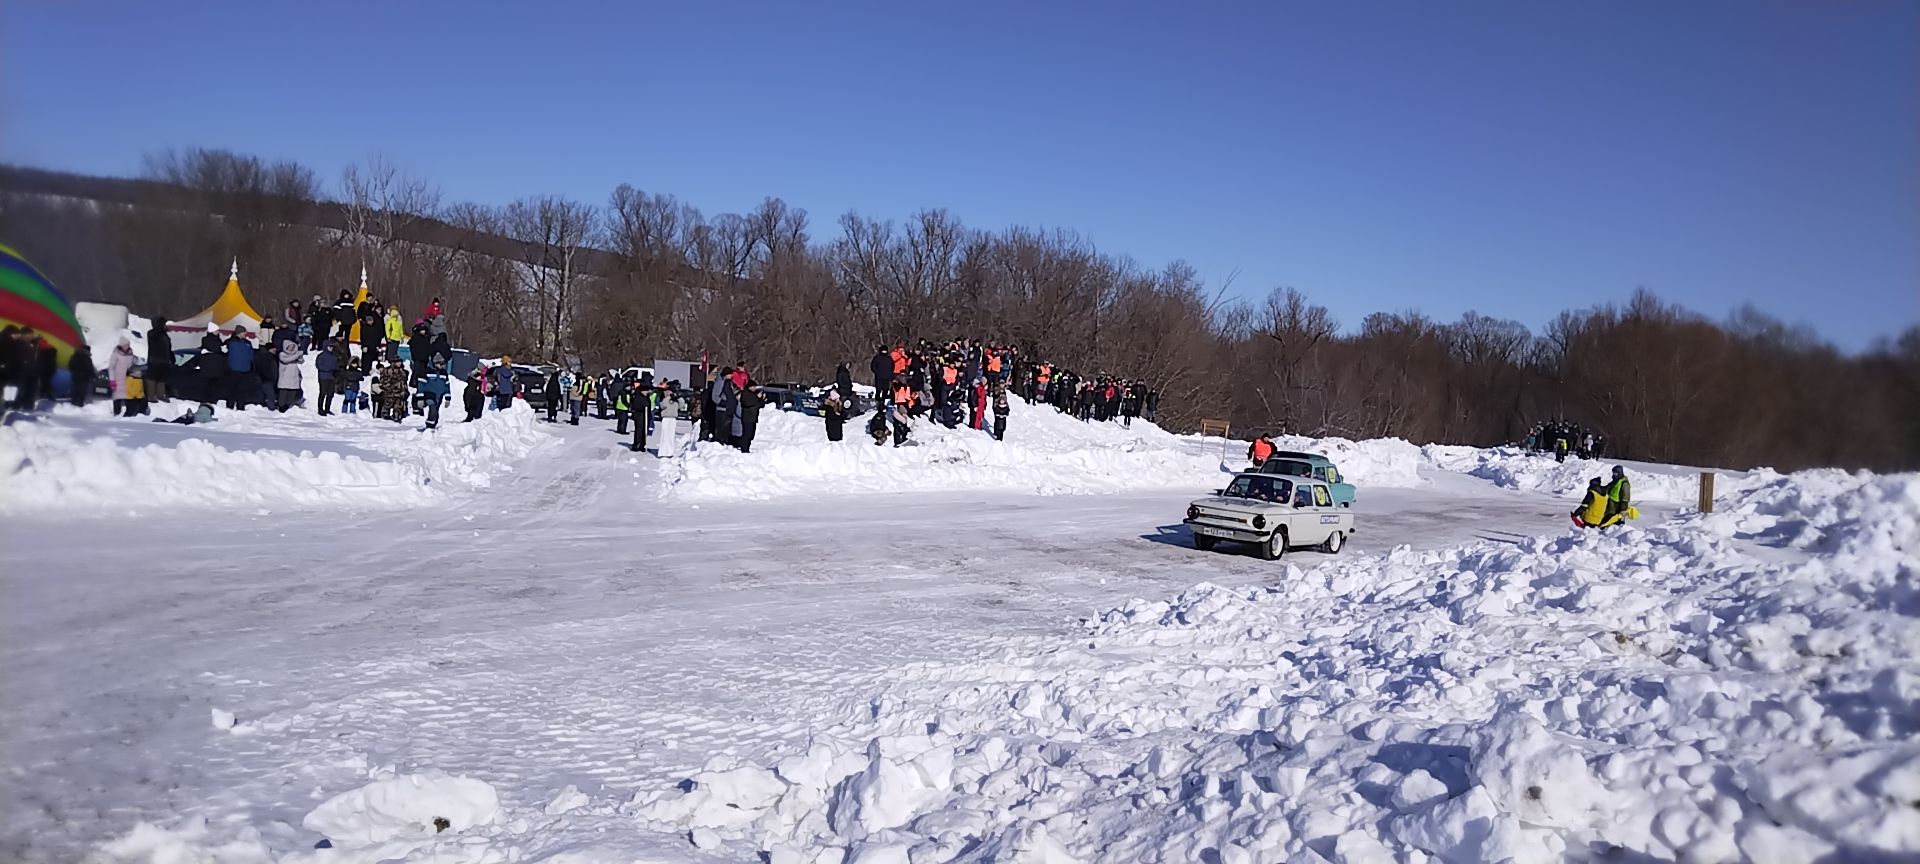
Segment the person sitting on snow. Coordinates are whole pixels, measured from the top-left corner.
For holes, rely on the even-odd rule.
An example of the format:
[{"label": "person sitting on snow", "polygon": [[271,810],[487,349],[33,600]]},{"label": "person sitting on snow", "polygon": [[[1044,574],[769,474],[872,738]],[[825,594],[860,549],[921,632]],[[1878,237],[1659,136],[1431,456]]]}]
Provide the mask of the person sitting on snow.
[{"label": "person sitting on snow", "polygon": [[1590,482],[1579,505],[1572,513],[1574,523],[1583,527],[1600,527],[1605,521],[1607,514],[1607,498],[1601,478],[1595,476]]}]

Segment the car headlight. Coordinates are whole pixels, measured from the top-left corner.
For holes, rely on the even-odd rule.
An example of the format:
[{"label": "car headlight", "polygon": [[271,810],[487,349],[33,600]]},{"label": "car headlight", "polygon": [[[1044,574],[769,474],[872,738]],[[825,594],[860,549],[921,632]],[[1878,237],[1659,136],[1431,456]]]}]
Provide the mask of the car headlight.
[{"label": "car headlight", "polygon": [[1256,529],[1263,529],[1266,524],[1265,516],[1256,514],[1251,521],[1252,526]]},{"label": "car headlight", "polygon": [[1200,514],[1199,508],[1195,505],[1190,505],[1187,511],[1187,519],[1197,519]]}]

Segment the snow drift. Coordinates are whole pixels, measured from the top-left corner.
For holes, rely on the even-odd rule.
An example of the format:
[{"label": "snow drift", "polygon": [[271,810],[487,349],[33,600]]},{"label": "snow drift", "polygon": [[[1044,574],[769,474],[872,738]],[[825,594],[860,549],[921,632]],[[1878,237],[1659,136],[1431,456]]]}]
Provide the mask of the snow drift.
[{"label": "snow drift", "polygon": [[1225,861],[1332,860],[1555,861],[1588,855],[1762,861],[1881,856],[1920,849],[1920,558],[1920,479],[1825,472],[1771,477],[1736,496],[1723,510],[1662,525],[1334,561],[1306,572],[1287,567],[1273,587],[1235,590],[1203,584],[1170,601],[1135,601],[1088,620],[1078,639],[1017,644],[995,659],[907,668],[886,689],[849,700],[847,720],[789,758],[764,767],[718,758],[677,789],[636,794],[633,812],[652,827],[701,831],[779,861],[826,860]]},{"label": "snow drift", "polygon": [[521,404],[507,412],[490,412],[472,424],[450,422],[431,432],[355,416],[320,417],[306,412],[274,413],[258,408],[244,412],[221,411],[212,424],[187,426],[108,417],[104,404],[81,411],[63,409],[48,417],[23,420],[0,429],[0,512],[200,506],[408,506],[432,500],[445,489],[483,486],[549,437],[535,428],[533,412]]},{"label": "snow drift", "polygon": [[[1616,464],[1627,467],[1635,501],[1668,504],[1689,504],[1697,501],[1699,468],[1599,459],[1593,460],[1570,456],[1561,464],[1551,456],[1511,447],[1480,448],[1458,445],[1428,445],[1420,450],[1423,458],[1435,467],[1485,479],[1500,487],[1564,497],[1577,497],[1583,493],[1592,477],[1607,480]],[[1715,494],[1723,497],[1781,476],[1767,468],[1750,472],[1720,471]]]},{"label": "snow drift", "polygon": [[[949,430],[926,419],[910,422],[912,447],[875,446],[863,432],[868,415],[849,421],[844,442],[826,442],[823,420],[790,412],[763,410],[751,454],[709,442],[683,442],[677,455],[661,463],[665,495],[687,499],[765,499],[792,495],[925,490],[1001,490],[1045,495],[1090,494],[1130,489],[1164,488],[1207,489],[1219,486],[1232,471],[1245,469],[1245,443],[1173,434],[1141,419],[1126,428],[1117,423],[1082,422],[1048,408],[1013,399],[1005,442],[968,427]],[[1327,453],[1355,483],[1385,486],[1417,486],[1420,450],[1404,442],[1290,439],[1287,446]]]}]

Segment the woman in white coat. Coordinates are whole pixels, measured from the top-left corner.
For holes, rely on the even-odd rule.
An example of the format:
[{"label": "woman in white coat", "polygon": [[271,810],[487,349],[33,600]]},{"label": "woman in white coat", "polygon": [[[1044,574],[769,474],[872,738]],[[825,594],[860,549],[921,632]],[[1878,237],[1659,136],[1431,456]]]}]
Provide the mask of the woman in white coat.
[{"label": "woman in white coat", "polygon": [[302,395],[302,362],[305,353],[294,340],[283,340],[278,353],[279,366],[277,372],[278,410],[283,413],[298,403]]},{"label": "woman in white coat", "polygon": [[119,417],[123,412],[132,417],[131,407],[128,403],[131,397],[128,391],[128,379],[137,359],[131,349],[130,341],[123,335],[110,357],[108,368],[113,404],[113,414]]}]

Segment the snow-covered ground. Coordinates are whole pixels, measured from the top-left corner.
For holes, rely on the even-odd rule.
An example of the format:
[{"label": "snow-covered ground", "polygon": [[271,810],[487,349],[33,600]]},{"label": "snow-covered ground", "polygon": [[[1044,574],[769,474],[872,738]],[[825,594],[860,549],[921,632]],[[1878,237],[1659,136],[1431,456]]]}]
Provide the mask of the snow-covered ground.
[{"label": "snow-covered ground", "polygon": [[[1631,467],[1646,516],[1616,533],[1576,534],[1565,516],[1595,464],[1566,469],[1538,456],[1381,442],[1318,442],[1361,487],[1362,531],[1339,557],[1299,551],[1283,562],[1194,550],[1179,519],[1187,498],[1219,484],[1245,444],[1086,425],[1021,406],[1002,445],[921,425],[919,448],[877,448],[857,433],[829,447],[814,422],[768,412],[753,455],[702,446],[665,462],[627,451],[607,421],[553,427],[511,414],[431,434],[363,419],[258,414],[187,429],[64,411],[0,439],[9,463],[0,536],[0,733],[8,775],[0,790],[0,859],[242,864],[255,862],[1030,861],[1813,860],[1920,852],[1920,560],[1920,479],[1821,472],[1729,478],[1718,514],[1688,514],[1687,470]],[[326,492],[348,461],[385,491],[358,497]],[[166,497],[186,479],[268,497]],[[100,459],[117,467],[77,486],[59,486],[57,465],[82,473]]]}]

